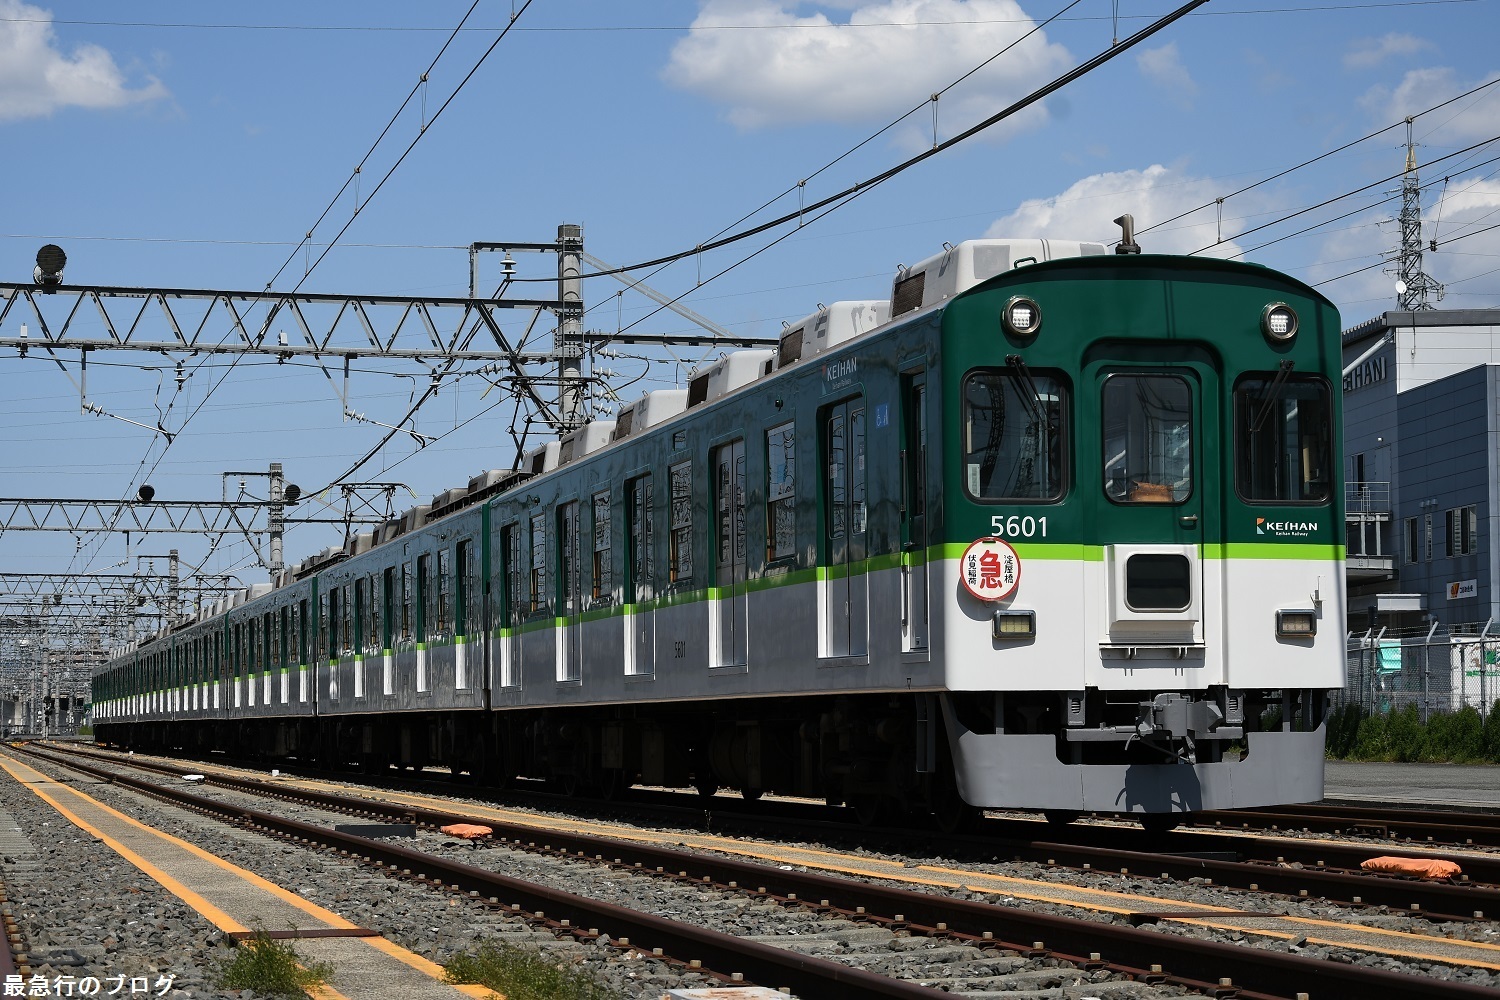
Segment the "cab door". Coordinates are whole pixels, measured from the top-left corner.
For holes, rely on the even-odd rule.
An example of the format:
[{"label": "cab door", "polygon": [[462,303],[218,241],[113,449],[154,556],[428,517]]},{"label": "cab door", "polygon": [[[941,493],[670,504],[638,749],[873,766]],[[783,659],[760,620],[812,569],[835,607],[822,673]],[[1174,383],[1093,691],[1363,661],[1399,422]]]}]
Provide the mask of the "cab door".
[{"label": "cab door", "polygon": [[902,498],[901,506],[902,648],[904,652],[922,652],[928,649],[929,624],[927,494],[928,486],[928,446],[926,373],[918,370],[902,374],[901,416],[902,444],[901,454]]},{"label": "cab door", "polygon": [[1204,556],[1217,553],[1222,536],[1218,488],[1221,481],[1220,432],[1218,376],[1209,359],[1182,358],[1182,346],[1132,349],[1129,356],[1095,364],[1092,372],[1100,412],[1098,462],[1104,506],[1101,523],[1107,581],[1105,640],[1101,645],[1106,665],[1123,666],[1125,675],[1136,675],[1140,666],[1172,664],[1174,670],[1205,666],[1207,648],[1218,632],[1208,610],[1215,605],[1206,592],[1211,581]]}]

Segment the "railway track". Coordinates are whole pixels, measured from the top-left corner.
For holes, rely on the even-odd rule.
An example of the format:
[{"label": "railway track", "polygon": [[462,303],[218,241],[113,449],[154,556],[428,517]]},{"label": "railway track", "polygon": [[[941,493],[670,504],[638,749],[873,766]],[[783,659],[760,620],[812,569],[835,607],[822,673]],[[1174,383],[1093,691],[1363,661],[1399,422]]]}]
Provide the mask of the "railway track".
[{"label": "railway track", "polygon": [[[1361,861],[1389,851],[1366,844],[1247,836],[1217,827],[1208,830],[1153,834],[1133,827],[1077,825],[1059,828],[1027,820],[986,819],[979,836],[940,839],[938,849],[960,856],[995,856],[1057,868],[1198,882],[1299,901],[1322,900],[1368,911],[1385,908],[1424,920],[1443,922],[1500,918],[1500,856],[1402,849],[1411,856],[1459,860],[1466,873],[1454,882],[1369,873],[1360,868]],[[754,807],[726,802],[713,806],[714,823],[723,830],[765,830],[764,806],[772,808],[777,835],[839,841],[850,837],[847,825],[816,820],[827,811],[762,802]],[[910,832],[860,831],[862,839],[899,851],[909,846]],[[693,823],[703,810],[673,804],[661,807],[662,821]],[[399,785],[440,794],[452,793],[452,786],[431,781]],[[163,762],[160,773],[181,774],[190,769]],[[73,747],[70,752],[100,753],[106,761],[119,755]],[[1151,922],[1145,914],[1128,917],[1139,922]]]},{"label": "railway track", "polygon": [[1317,803],[1228,812],[1211,811],[1187,814],[1185,822],[1197,827],[1253,829],[1275,832],[1288,830],[1393,840],[1419,844],[1436,844],[1469,847],[1500,848],[1500,815],[1473,811],[1425,810],[1379,806]]},{"label": "railway track", "polygon": [[[1013,954],[1027,960],[1066,961],[1085,973],[1132,978],[1139,982],[1176,984],[1213,995],[1294,997],[1307,994],[1307,983],[1320,983],[1318,995],[1439,996],[1495,995],[1484,988],[1170,934],[898,888],[762,864],[556,830],[539,835],[535,826],[507,827],[460,810],[420,808],[411,801],[382,806],[366,798],[336,795],[217,775],[210,780],[241,793],[293,797],[314,806],[431,825],[467,820],[491,826],[502,843],[619,871],[655,873],[658,878],[693,888],[740,894],[826,919],[846,920],[894,935],[917,935],[985,953]],[[471,865],[304,826],[234,804],[198,802],[201,797],[139,779],[113,778],[150,794],[171,796],[284,835],[325,844],[435,882],[501,900],[515,893],[535,893],[510,903],[522,913],[536,908],[569,928],[608,926],[603,913],[578,900],[494,881]],[[1149,921],[1197,928],[1232,919],[1256,921],[1266,916],[1226,913],[1224,908],[1185,908],[1167,901],[1126,915]],[[642,924],[629,938],[637,943],[664,930]],[[762,970],[744,975],[758,982],[779,982]],[[696,943],[676,939],[673,954]],[[829,992],[805,992],[805,996],[834,996]],[[744,954],[742,939],[732,953]]]}]

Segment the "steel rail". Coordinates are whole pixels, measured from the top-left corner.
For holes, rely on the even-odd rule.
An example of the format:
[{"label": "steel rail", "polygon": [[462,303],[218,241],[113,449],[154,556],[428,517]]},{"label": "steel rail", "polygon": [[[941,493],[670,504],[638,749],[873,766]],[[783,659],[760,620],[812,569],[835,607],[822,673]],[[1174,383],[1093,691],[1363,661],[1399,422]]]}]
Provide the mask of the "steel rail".
[{"label": "steel rail", "polygon": [[1239,811],[1187,813],[1186,821],[1197,826],[1215,824],[1240,826],[1246,824],[1261,826],[1304,827],[1311,831],[1325,832],[1350,830],[1399,839],[1417,840],[1425,837],[1433,842],[1465,846],[1500,847],[1500,815],[1437,809],[1430,810],[1354,805],[1308,804]]},{"label": "steel rail", "polygon": [[[1105,968],[1146,981],[1167,981],[1223,995],[1288,997],[1307,992],[1307,983],[1318,983],[1332,995],[1372,995],[1387,1000],[1496,997],[1493,989],[1266,950],[1144,931],[1090,920],[1045,914],[1019,908],[887,887],[811,872],[788,871],[730,858],[681,852],[633,842],[502,823],[490,818],[281,786],[269,781],[212,776],[205,780],[220,786],[366,814],[383,814],[432,828],[465,821],[489,826],[507,841],[585,859],[609,860],[614,866],[659,871],[693,883],[710,883],[740,891],[753,884],[761,895],[801,906],[817,899],[819,909],[920,932],[941,934],[973,944],[1005,947],[1032,956],[1051,955],[1087,968]],[[116,779],[156,794],[200,798],[119,775]],[[431,869],[428,855],[382,846]],[[207,799],[218,813],[235,813],[237,808]],[[63,762],[107,778],[111,773],[71,762]],[[358,838],[362,852],[371,842]]]},{"label": "steel rail", "polygon": [[396,845],[250,809],[35,751],[35,756],[156,797],[259,830],[322,845],[390,869],[418,874],[418,878],[511,903],[509,909],[517,915],[567,922],[559,929],[581,940],[600,937],[592,928],[607,927],[613,938],[627,938],[632,948],[660,949],[684,964],[698,962],[727,981],[731,972],[740,973],[749,981],[775,987],[789,986],[797,995],[837,1000],[937,1000],[949,993],[833,962],[581,896]]},{"label": "steel rail", "polygon": [[[1349,906],[1370,907],[1386,906],[1429,920],[1470,920],[1500,914],[1500,859],[1461,858],[1467,873],[1463,882],[1438,881],[1360,871],[1360,862],[1381,852],[1363,845],[1261,841],[1232,834],[1214,837],[1209,844],[1198,843],[1208,835],[1187,833],[1163,838],[1134,829],[1076,827],[1072,831],[1091,841],[1126,841],[1120,846],[1007,837],[983,837],[984,849],[1015,859],[1054,866],[1133,874],[1144,879],[1164,875],[1176,879],[1209,878],[1215,885],[1300,899],[1322,899]],[[368,800],[328,793],[271,786],[280,794],[343,810],[378,809],[392,817],[414,816],[433,827],[455,822],[491,822],[444,811],[378,805]],[[269,791],[265,782],[221,776],[209,779],[214,783],[260,793]],[[169,774],[186,774],[189,768],[131,761],[132,766]],[[1452,855],[1406,852],[1414,856],[1453,860]],[[521,826],[511,836],[520,836]]]}]

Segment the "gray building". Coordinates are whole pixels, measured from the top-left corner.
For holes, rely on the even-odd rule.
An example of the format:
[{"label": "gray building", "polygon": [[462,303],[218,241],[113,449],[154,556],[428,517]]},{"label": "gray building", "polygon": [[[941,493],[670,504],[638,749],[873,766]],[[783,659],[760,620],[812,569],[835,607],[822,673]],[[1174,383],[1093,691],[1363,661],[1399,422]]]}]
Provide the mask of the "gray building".
[{"label": "gray building", "polygon": [[1492,621],[1500,628],[1500,481],[1500,309],[1388,312],[1343,334],[1345,475],[1347,483],[1349,625],[1357,633],[1376,623],[1395,632],[1427,631],[1434,624],[1451,632]]}]

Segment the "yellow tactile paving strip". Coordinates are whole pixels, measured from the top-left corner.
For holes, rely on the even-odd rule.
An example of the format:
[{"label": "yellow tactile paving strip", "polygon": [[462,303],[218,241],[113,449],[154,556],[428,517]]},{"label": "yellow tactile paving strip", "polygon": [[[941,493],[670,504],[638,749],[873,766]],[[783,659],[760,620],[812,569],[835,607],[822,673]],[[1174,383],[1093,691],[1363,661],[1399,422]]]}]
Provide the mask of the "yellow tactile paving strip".
[{"label": "yellow tactile paving strip", "polygon": [[[85,830],[225,932],[265,929],[353,928],[357,925],[253,873],[240,868],[189,843],[156,830],[96,800],[79,789],[53,779],[13,758],[0,757],[0,768],[79,828]],[[478,986],[452,986],[442,983],[442,967],[381,937],[346,938],[301,939],[296,942],[298,952],[312,961],[328,962],[335,969],[332,983],[317,994],[320,1000],[378,1000],[401,995],[429,998],[491,997],[493,992]]]},{"label": "yellow tactile paving strip", "polygon": [[1500,972],[1500,945],[1469,942],[1306,917],[1256,913],[1187,901],[1066,885],[933,865],[911,867],[838,852],[747,843],[731,839],[683,832],[660,833],[588,821],[565,820],[470,803],[460,805],[420,794],[355,788],[317,780],[278,777],[276,783],[370,799],[452,811],[533,827],[541,834],[566,831],[669,846],[678,845],[834,873],[880,878],[903,883],[961,889],[1004,897],[1112,913],[1222,912],[1223,917],[1164,917],[1164,921],[1285,940],[1305,939],[1310,944],[1346,948],[1414,960],[1468,966]]}]

